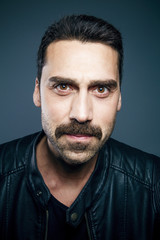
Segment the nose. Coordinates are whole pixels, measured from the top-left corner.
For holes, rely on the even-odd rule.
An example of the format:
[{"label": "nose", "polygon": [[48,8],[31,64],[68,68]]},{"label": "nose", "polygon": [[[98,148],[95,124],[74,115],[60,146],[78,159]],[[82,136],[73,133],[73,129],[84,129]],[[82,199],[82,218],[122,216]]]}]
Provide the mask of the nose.
[{"label": "nose", "polygon": [[82,92],[77,93],[74,97],[72,101],[70,112],[70,119],[78,121],[80,123],[86,122],[87,121],[91,121],[93,117],[92,104],[90,97],[88,93],[84,91],[80,91]]}]

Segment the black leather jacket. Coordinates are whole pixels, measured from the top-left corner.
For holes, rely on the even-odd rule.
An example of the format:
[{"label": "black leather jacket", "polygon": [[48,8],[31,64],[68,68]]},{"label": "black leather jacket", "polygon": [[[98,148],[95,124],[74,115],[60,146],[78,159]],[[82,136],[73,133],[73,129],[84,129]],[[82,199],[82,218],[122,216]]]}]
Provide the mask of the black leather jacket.
[{"label": "black leather jacket", "polygon": [[[85,216],[89,239],[96,240],[143,240],[160,239],[160,158],[145,153],[118,142],[110,138],[100,152],[94,173],[93,173],[78,197],[66,213],[66,221],[70,224],[76,227],[79,223],[84,215]],[[44,133],[38,133],[4,144],[0,146],[0,239],[13,240],[43,240],[47,239],[48,222],[48,211],[47,209],[50,193],[44,182],[36,164],[35,149],[36,144]]]}]

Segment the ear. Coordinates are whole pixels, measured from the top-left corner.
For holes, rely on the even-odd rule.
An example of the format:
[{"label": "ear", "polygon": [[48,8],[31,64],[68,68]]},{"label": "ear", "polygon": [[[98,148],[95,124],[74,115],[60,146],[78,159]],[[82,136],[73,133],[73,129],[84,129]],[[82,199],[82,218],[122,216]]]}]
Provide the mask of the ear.
[{"label": "ear", "polygon": [[33,96],[33,101],[35,105],[35,106],[40,107],[41,105],[40,91],[40,87],[38,79],[36,78],[34,91]]},{"label": "ear", "polygon": [[120,92],[119,96],[117,108],[117,111],[120,111],[122,103],[121,94]]}]

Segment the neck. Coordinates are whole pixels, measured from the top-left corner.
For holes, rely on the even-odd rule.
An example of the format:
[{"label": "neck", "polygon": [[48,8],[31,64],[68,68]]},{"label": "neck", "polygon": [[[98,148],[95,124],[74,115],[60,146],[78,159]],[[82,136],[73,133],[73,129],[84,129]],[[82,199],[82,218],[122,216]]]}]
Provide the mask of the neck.
[{"label": "neck", "polygon": [[[97,156],[85,163],[80,164],[76,165],[70,165],[56,155],[54,153],[50,148],[47,141],[46,137],[44,137],[40,142],[37,147],[37,164],[43,178],[47,186],[52,194],[53,195],[59,200],[63,203],[69,207],[78,195],[88,180],[94,170],[97,159]],[[69,196],[67,202],[64,201],[65,197],[67,200],[67,196]],[[60,197],[63,195],[63,198]]]}]

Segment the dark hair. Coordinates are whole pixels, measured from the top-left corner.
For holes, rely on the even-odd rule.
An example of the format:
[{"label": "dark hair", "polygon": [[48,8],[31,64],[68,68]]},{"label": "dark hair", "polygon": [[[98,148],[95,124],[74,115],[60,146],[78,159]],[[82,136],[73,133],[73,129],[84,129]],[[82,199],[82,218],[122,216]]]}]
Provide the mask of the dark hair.
[{"label": "dark hair", "polygon": [[46,50],[50,43],[61,40],[78,40],[82,42],[96,42],[105,44],[111,47],[117,51],[119,56],[119,67],[120,85],[122,77],[123,55],[123,48],[121,34],[117,29],[107,22],[101,19],[97,18],[93,16],[81,15],[72,15],[64,17],[50,26],[49,26],[47,30],[42,38],[40,46],[38,52],[37,65],[38,71],[37,75],[39,82],[41,78],[42,69],[45,64]]}]

